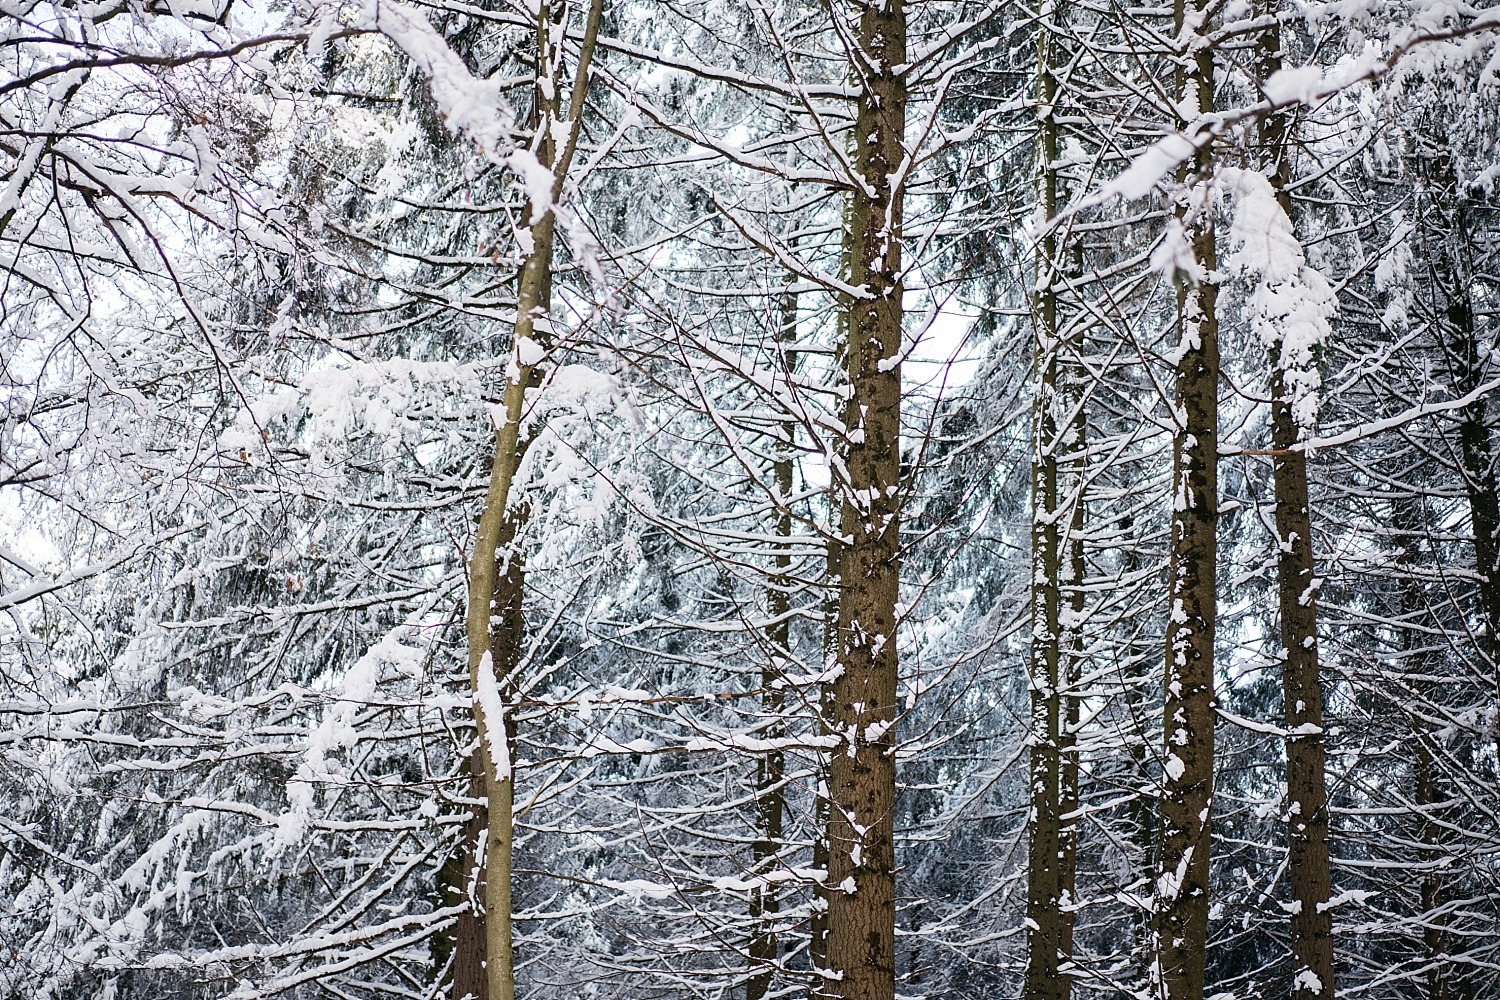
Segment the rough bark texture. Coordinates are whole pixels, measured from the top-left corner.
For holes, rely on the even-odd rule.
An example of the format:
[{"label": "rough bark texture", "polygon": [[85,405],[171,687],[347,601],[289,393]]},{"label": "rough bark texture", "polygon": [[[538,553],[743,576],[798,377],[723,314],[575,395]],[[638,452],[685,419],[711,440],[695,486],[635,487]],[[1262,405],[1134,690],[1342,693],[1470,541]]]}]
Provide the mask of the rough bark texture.
[{"label": "rough bark texture", "polygon": [[[1065,624],[1064,607],[1081,598],[1081,504],[1076,494],[1082,479],[1069,473],[1063,453],[1080,445],[1082,413],[1070,378],[1064,378],[1058,292],[1062,279],[1057,232],[1050,227],[1039,239],[1036,290],[1033,303],[1032,556],[1030,676],[1031,700],[1029,777],[1031,802],[1028,856],[1026,996],[1027,1000],[1066,1000],[1071,994],[1072,913],[1071,904],[1076,851],[1071,814],[1077,798],[1077,761],[1073,749],[1076,702],[1069,689],[1076,650],[1076,614]],[[1053,52],[1056,6],[1043,2],[1038,33],[1038,188],[1040,208],[1049,226],[1055,221],[1059,195],[1059,131],[1052,107],[1058,92]],[[1065,599],[1065,581],[1074,583]]]},{"label": "rough bark texture", "polygon": [[[1185,204],[1179,210],[1200,280],[1178,274],[1177,362],[1175,377],[1176,428],[1174,443],[1169,599],[1165,663],[1163,786],[1159,812],[1154,971],[1158,995],[1165,1000],[1202,1000],[1209,903],[1210,824],[1214,773],[1214,644],[1216,617],[1217,441],[1219,357],[1214,276],[1217,264],[1212,220]],[[1214,59],[1210,45],[1185,53],[1177,75],[1179,106],[1212,111]],[[1175,8],[1177,37],[1196,38],[1197,31],[1183,31],[1190,14],[1199,23],[1206,19],[1206,5],[1179,0]],[[1180,181],[1210,176],[1213,152],[1206,146],[1184,170]],[[1183,119],[1180,129],[1195,124]]]},{"label": "rough bark texture", "polygon": [[455,1000],[487,1000],[488,994],[485,976],[485,929],[481,905],[484,881],[478,849],[487,820],[485,806],[484,763],[480,751],[475,751],[468,759],[470,780],[467,791],[470,815],[462,830],[459,844],[441,868],[438,876],[442,906],[466,905],[451,930],[434,941],[434,963],[440,968],[446,965],[449,996]]},{"label": "rough bark texture", "polygon": [[902,300],[900,281],[901,178],[893,176],[905,159],[903,140],[906,93],[900,69],[905,62],[905,9],[901,0],[858,5],[857,46],[851,57],[860,92],[853,138],[859,183],[851,198],[847,239],[848,284],[865,292],[849,300],[846,358],[848,385],[841,492],[839,597],[836,660],[841,672],[832,684],[831,727],[844,743],[830,761],[828,937],[823,994],[853,1000],[892,1000],[894,993],[895,858],[894,854],[895,732],[897,669],[896,619],[899,581],[900,432]]},{"label": "rough bark texture", "polygon": [[1334,995],[1334,956],[1331,913],[1327,905],[1332,893],[1323,701],[1317,640],[1317,607],[1305,452],[1291,450],[1299,437],[1288,400],[1278,354],[1272,351],[1272,415],[1275,518],[1278,540],[1277,580],[1284,659],[1282,670],[1286,740],[1286,813],[1288,853],[1288,881],[1292,898],[1291,945],[1294,966],[1293,995],[1296,1000],[1326,999]]},{"label": "rough bark texture", "polygon": [[[1328,905],[1332,892],[1323,697],[1317,634],[1317,598],[1306,452],[1292,449],[1305,434],[1297,425],[1279,343],[1269,350],[1278,601],[1282,642],[1286,772],[1285,816],[1292,911],[1290,920],[1293,1000],[1328,1000],[1335,995],[1332,913]],[[1290,117],[1284,113],[1266,116],[1261,125],[1262,146],[1268,156],[1269,179],[1282,210],[1291,221],[1289,141]],[[1282,67],[1279,22],[1272,16],[1260,40],[1260,79],[1268,79]]]}]

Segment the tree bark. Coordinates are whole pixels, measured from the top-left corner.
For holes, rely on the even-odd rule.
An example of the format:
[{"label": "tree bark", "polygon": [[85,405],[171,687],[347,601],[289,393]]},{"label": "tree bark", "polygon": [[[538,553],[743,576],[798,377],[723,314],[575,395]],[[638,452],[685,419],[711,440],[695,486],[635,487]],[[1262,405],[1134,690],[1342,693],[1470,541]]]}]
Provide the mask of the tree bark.
[{"label": "tree bark", "polygon": [[[1202,1000],[1209,904],[1210,825],[1214,776],[1215,697],[1214,643],[1216,619],[1217,439],[1219,360],[1215,273],[1217,264],[1213,225],[1206,205],[1195,208],[1185,200],[1178,210],[1198,275],[1178,275],[1177,336],[1179,354],[1175,374],[1176,427],[1173,445],[1173,510],[1170,544],[1169,617],[1166,633],[1164,720],[1164,779],[1159,812],[1154,971],[1161,1000]],[[1210,113],[1214,105],[1212,47],[1204,45],[1181,54],[1177,76],[1178,106]],[[1177,0],[1174,10],[1176,38],[1197,38],[1198,30],[1184,31],[1190,14],[1203,26],[1210,8],[1201,0]],[[1211,175],[1213,153],[1205,145],[1182,170],[1178,181],[1187,184]],[[1183,131],[1195,123],[1184,117],[1178,124]]]},{"label": "tree bark", "polygon": [[[1063,279],[1056,222],[1059,194],[1059,129],[1053,108],[1058,94],[1054,53],[1057,7],[1044,0],[1038,23],[1038,199],[1046,225],[1037,247],[1037,275],[1033,306],[1032,551],[1030,676],[1031,700],[1029,777],[1032,809],[1028,852],[1027,961],[1024,995],[1028,1000],[1066,1000],[1071,995],[1072,903],[1076,849],[1072,813],[1077,800],[1077,760],[1073,747],[1078,705],[1070,689],[1078,647],[1077,622],[1082,609],[1081,478],[1062,455],[1066,451],[1080,452],[1083,427],[1077,375],[1065,376],[1058,287]],[[1073,616],[1064,616],[1065,603]]]},{"label": "tree bark", "polygon": [[487,1000],[487,986],[485,978],[485,931],[482,906],[484,881],[479,848],[486,825],[484,770],[482,751],[477,749],[465,761],[469,776],[467,794],[471,812],[462,829],[459,844],[440,869],[438,877],[442,906],[465,905],[452,929],[436,941],[434,952],[435,965],[447,968],[448,995],[454,1000]]},{"label": "tree bark", "polygon": [[[794,421],[781,422],[771,476],[777,493],[777,509],[772,530],[781,544],[772,558],[773,570],[767,585],[767,615],[772,624],[766,629],[767,655],[761,678],[765,738],[774,740],[785,735],[783,716],[786,698],[782,685],[790,655],[790,602],[792,557],[787,550],[793,526],[789,504],[794,482],[793,451]],[[777,748],[762,753],[757,762],[757,840],[753,846],[752,877],[767,877],[778,863],[784,839],[784,805],[785,752]],[[771,988],[780,954],[776,922],[780,907],[775,887],[768,882],[752,890],[750,904],[752,935],[749,952],[752,972],[746,986],[746,1000],[761,1000]],[[797,295],[791,289],[783,293],[777,351],[782,372],[790,379],[796,357],[788,350],[795,340],[797,316]]]},{"label": "tree bark", "polygon": [[895,867],[894,840],[896,695],[898,667],[896,635],[899,588],[900,440],[902,293],[900,272],[904,151],[906,28],[904,0],[859,3],[857,41],[852,56],[860,93],[853,137],[858,181],[851,199],[846,237],[848,284],[863,293],[848,300],[846,364],[849,394],[844,415],[843,469],[838,471],[841,510],[836,665],[840,669],[832,684],[831,727],[843,742],[830,761],[828,944],[822,987],[824,995],[852,1000],[890,1000],[894,997]]},{"label": "tree bark", "polygon": [[[1488,366],[1483,358],[1475,322],[1470,264],[1473,254],[1463,193],[1443,141],[1437,138],[1424,166],[1433,195],[1424,218],[1428,248],[1428,286],[1434,294],[1433,320],[1439,331],[1439,344],[1458,395],[1472,394],[1483,384]],[[1494,451],[1488,413],[1488,399],[1481,397],[1459,411],[1458,441],[1461,467],[1469,505],[1478,584],[1477,603],[1484,634],[1484,654],[1490,658],[1492,670],[1500,671],[1500,498],[1497,493]]]},{"label": "tree bark", "polygon": [[[1306,429],[1298,427],[1279,341],[1269,348],[1278,599],[1282,643],[1286,771],[1285,815],[1292,912],[1290,922],[1294,1000],[1327,1000],[1335,995],[1332,914],[1328,906],[1332,891],[1322,678],[1317,640],[1317,597],[1306,452],[1294,449]],[[1292,221],[1289,113],[1266,115],[1260,126],[1262,145],[1269,157],[1269,179],[1283,213]],[[1260,80],[1266,80],[1281,69],[1281,34],[1272,9],[1268,28],[1260,38]]]},{"label": "tree bark", "polygon": [[525,505],[512,507],[509,495],[527,443],[520,436],[527,391],[541,383],[541,356],[551,342],[552,263],[556,232],[556,206],[577,145],[592,56],[602,15],[602,0],[594,0],[589,13],[569,105],[565,112],[560,78],[562,32],[553,22],[549,3],[538,4],[535,40],[537,71],[531,133],[534,137],[531,153],[554,178],[545,203],[529,192],[526,207],[530,241],[517,281],[517,309],[512,341],[512,362],[504,391],[488,487],[470,560],[467,617],[468,657],[487,807],[483,850],[484,960],[487,1000],[515,1000],[512,902],[512,854],[514,843],[514,719],[506,708],[515,697],[515,670],[524,657],[525,628],[520,606],[524,589],[524,558],[517,545],[529,515]]},{"label": "tree bark", "polygon": [[[1450,895],[1443,863],[1452,856],[1443,830],[1443,803],[1447,799],[1436,757],[1442,740],[1416,710],[1409,713],[1411,732],[1413,801],[1416,808],[1417,838],[1421,845],[1417,919],[1422,927],[1422,940],[1428,966],[1425,987],[1426,1000],[1457,1000],[1464,995],[1461,967],[1448,959],[1450,936],[1444,909]],[[1424,583],[1414,572],[1421,560],[1422,541],[1428,528],[1424,523],[1425,505],[1419,492],[1395,499],[1391,519],[1395,543],[1399,546],[1398,565],[1407,572],[1400,579],[1400,618],[1418,621],[1429,606]],[[1413,677],[1431,677],[1439,668],[1436,655],[1426,647],[1426,636],[1409,629],[1401,635],[1402,671]]]}]

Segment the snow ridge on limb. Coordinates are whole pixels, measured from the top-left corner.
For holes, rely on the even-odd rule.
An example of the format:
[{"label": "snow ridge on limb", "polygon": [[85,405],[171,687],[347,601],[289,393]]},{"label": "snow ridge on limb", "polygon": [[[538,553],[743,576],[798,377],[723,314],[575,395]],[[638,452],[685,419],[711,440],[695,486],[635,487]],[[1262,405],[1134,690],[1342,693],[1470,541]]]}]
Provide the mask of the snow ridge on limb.
[{"label": "snow ridge on limb", "polygon": [[1243,304],[1251,328],[1266,348],[1277,347],[1293,416],[1304,437],[1315,429],[1321,380],[1316,363],[1317,350],[1331,334],[1331,320],[1338,306],[1334,291],[1322,274],[1308,264],[1303,247],[1268,178],[1256,171],[1229,166],[1219,173],[1235,199],[1229,234],[1230,249],[1223,262],[1224,273],[1246,277],[1252,287]]}]

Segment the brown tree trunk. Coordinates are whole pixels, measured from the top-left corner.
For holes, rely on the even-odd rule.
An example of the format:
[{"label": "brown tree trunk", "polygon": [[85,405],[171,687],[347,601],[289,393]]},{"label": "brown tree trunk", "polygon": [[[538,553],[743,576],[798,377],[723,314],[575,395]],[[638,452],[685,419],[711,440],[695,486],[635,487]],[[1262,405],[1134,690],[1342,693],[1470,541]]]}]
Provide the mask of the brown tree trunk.
[{"label": "brown tree trunk", "polygon": [[564,108],[560,72],[561,29],[553,23],[549,2],[538,4],[535,26],[536,79],[532,121],[533,156],[554,178],[546,203],[529,194],[526,210],[531,243],[518,276],[512,367],[504,390],[489,483],[470,562],[467,614],[468,659],[486,802],[486,824],[483,854],[485,1000],[515,1000],[512,902],[512,854],[514,843],[514,764],[515,720],[506,707],[514,701],[515,669],[524,657],[525,632],[521,604],[524,588],[524,554],[517,545],[529,515],[525,505],[511,506],[510,493],[527,443],[520,436],[527,392],[542,382],[541,363],[533,346],[551,347],[551,306],[557,201],[577,146],[592,57],[602,15],[602,0],[592,0],[569,102]]},{"label": "brown tree trunk", "polygon": [[[1032,559],[1030,676],[1031,702],[1029,771],[1031,804],[1028,856],[1026,1000],[1066,1000],[1071,995],[1072,917],[1071,898],[1075,880],[1075,822],[1071,816],[1077,800],[1077,762],[1073,747],[1078,704],[1070,689],[1078,649],[1077,618],[1082,609],[1081,477],[1062,453],[1081,449],[1083,428],[1077,373],[1064,367],[1058,290],[1063,278],[1055,223],[1059,196],[1059,129],[1053,107],[1058,94],[1054,53],[1056,7],[1044,1],[1038,27],[1038,194],[1046,226],[1037,249],[1037,278],[1033,306]],[[1074,613],[1065,625],[1064,604]]]},{"label": "brown tree trunk", "polygon": [[1278,351],[1272,350],[1272,422],[1275,519],[1279,545],[1277,577],[1284,658],[1282,673],[1286,735],[1286,809],[1289,879],[1292,901],[1291,936],[1294,1000],[1327,1000],[1334,995],[1334,957],[1331,913],[1328,906],[1332,893],[1323,701],[1316,631],[1317,610],[1305,452],[1292,450],[1299,437],[1289,404]]},{"label": "brown tree trunk", "polygon": [[[792,557],[787,550],[793,527],[789,504],[794,482],[793,446],[796,424],[786,420],[779,429],[772,475],[778,506],[772,529],[781,546],[772,557],[773,571],[767,585],[767,614],[772,624],[766,629],[766,662],[762,672],[762,713],[768,721],[762,732],[772,741],[785,735],[783,716],[786,700],[782,685],[790,655],[790,602]],[[766,877],[776,868],[784,840],[784,803],[785,752],[777,748],[762,753],[757,762],[757,840],[753,846],[752,877]],[[751,974],[746,986],[746,1000],[761,1000],[771,988],[781,952],[775,923],[781,906],[774,886],[768,883],[751,890],[750,909],[752,933],[749,951]],[[790,349],[796,337],[797,295],[789,289],[783,296],[777,351],[782,372],[789,378],[794,370],[794,356]]]},{"label": "brown tree trunk", "polygon": [[902,294],[900,274],[903,178],[891,176],[904,165],[906,26],[904,0],[860,5],[853,71],[860,90],[853,139],[859,182],[851,198],[846,237],[848,284],[865,293],[848,301],[846,364],[849,394],[844,416],[843,469],[836,473],[841,509],[836,664],[841,670],[832,683],[831,727],[844,743],[833,755],[829,770],[829,898],[826,973],[820,985],[825,995],[853,1000],[890,1000],[894,997],[895,868],[894,833],[897,661],[896,622],[899,583],[900,441]]},{"label": "brown tree trunk", "polygon": [[[1164,720],[1164,779],[1159,812],[1154,971],[1161,1000],[1202,1000],[1209,911],[1210,824],[1214,775],[1215,696],[1214,645],[1216,618],[1217,440],[1219,360],[1215,273],[1217,265],[1213,225],[1205,205],[1195,209],[1184,202],[1177,213],[1189,238],[1197,276],[1178,275],[1176,402],[1170,550],[1169,617],[1166,633]],[[1178,104],[1208,112],[1214,107],[1212,46],[1183,54],[1177,78]],[[1181,40],[1190,12],[1196,20],[1206,21],[1209,5],[1201,0],[1176,0],[1175,33]],[[1186,183],[1212,174],[1212,150],[1205,145],[1178,178]]]},{"label": "brown tree trunk", "polygon": [[[1317,598],[1306,452],[1293,448],[1304,435],[1296,421],[1280,343],[1271,346],[1269,360],[1279,616],[1284,658],[1282,669],[1285,730],[1288,875],[1292,907],[1290,924],[1293,965],[1293,1000],[1330,1000],[1335,994],[1331,899],[1332,889],[1322,681],[1317,640]],[[1281,209],[1291,222],[1289,142],[1290,117],[1284,113],[1266,116],[1260,126],[1262,145],[1269,157],[1269,179]],[[1281,34],[1272,10],[1269,25],[1260,40],[1260,79],[1265,80],[1281,69]]]},{"label": "brown tree trunk", "polygon": [[485,933],[482,907],[484,879],[478,849],[486,826],[483,751],[476,750],[467,760],[469,775],[467,795],[471,812],[462,829],[459,844],[440,869],[438,877],[442,906],[465,905],[453,927],[435,943],[434,957],[437,967],[447,966],[448,995],[454,1000],[487,1000],[487,985],[485,979]]}]

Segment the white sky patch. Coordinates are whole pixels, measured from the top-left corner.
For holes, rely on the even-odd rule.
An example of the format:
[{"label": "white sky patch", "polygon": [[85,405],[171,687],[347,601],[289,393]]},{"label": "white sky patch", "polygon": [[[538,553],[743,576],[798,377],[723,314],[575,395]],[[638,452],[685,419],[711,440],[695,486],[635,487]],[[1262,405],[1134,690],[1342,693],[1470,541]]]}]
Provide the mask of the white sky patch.
[{"label": "white sky patch", "polygon": [[13,490],[0,490],[0,558],[5,564],[0,567],[0,578],[15,583],[23,573],[32,575],[15,562],[25,563],[30,570],[57,572],[61,570],[62,554],[52,541],[36,527],[37,522],[25,512]]},{"label": "white sky patch", "polygon": [[963,386],[975,378],[983,359],[971,334],[980,313],[949,297],[917,328],[903,364],[903,379],[906,388],[921,387],[934,393]]}]

